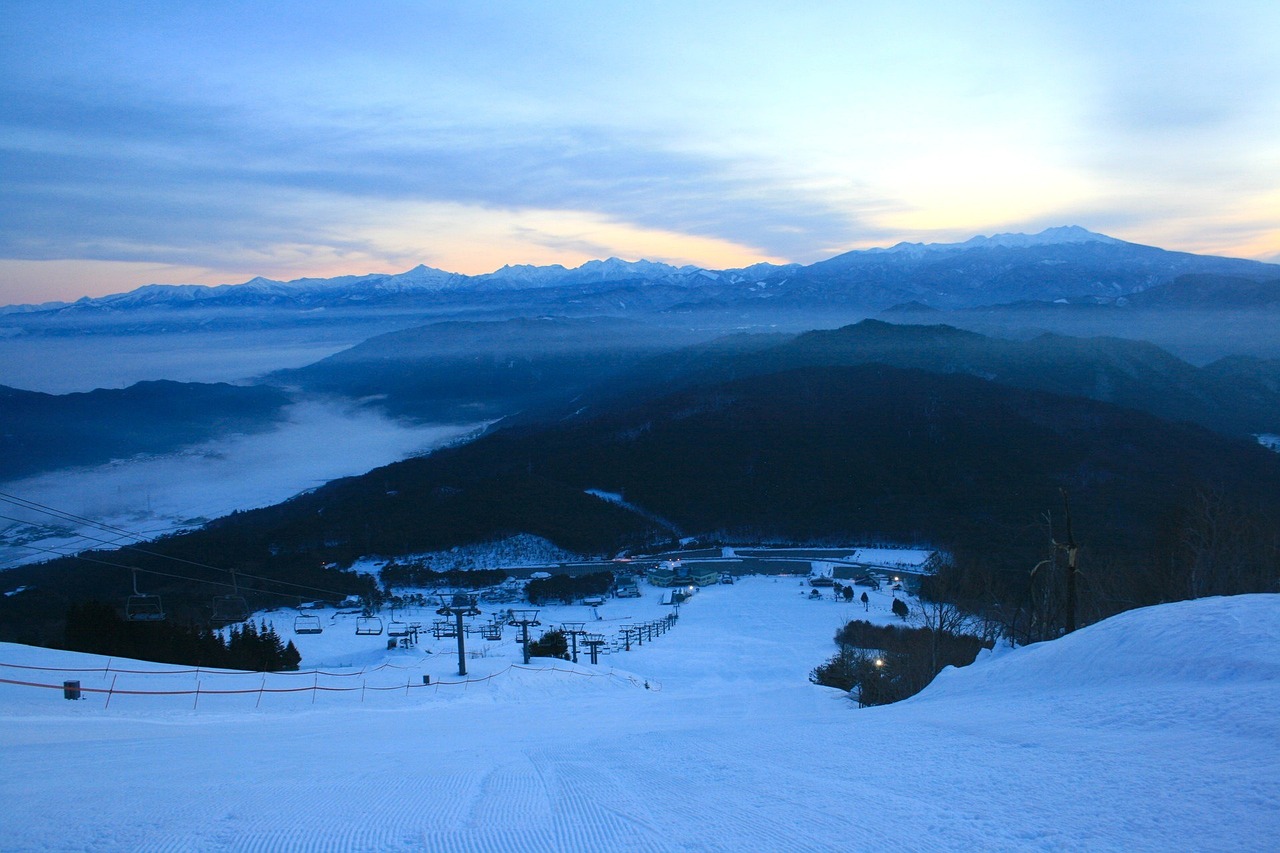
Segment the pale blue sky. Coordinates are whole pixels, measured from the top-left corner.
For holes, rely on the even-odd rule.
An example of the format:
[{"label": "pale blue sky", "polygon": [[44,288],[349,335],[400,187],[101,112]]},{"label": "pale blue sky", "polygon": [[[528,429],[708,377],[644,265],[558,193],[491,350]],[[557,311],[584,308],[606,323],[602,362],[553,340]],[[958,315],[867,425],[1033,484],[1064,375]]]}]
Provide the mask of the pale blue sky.
[{"label": "pale blue sky", "polygon": [[418,263],[475,274],[509,263],[579,263],[612,255],[727,268],[763,260],[811,262],[849,249],[1073,224],[1165,248],[1280,260],[1280,3],[1067,2],[716,4],[576,2],[262,3],[32,3],[8,1],[0,44],[0,304],[95,295],[159,281],[209,283],[406,269]]}]

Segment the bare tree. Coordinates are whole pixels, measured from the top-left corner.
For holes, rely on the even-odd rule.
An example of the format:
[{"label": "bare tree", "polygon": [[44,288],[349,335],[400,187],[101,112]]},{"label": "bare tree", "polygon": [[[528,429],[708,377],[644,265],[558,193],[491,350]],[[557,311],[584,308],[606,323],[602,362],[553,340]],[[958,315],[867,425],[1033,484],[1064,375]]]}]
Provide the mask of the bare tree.
[{"label": "bare tree", "polygon": [[1250,512],[1227,498],[1221,489],[1202,489],[1196,493],[1183,517],[1171,580],[1179,588],[1175,596],[1188,598],[1249,592],[1275,591],[1280,580],[1280,536],[1273,521],[1269,525],[1259,512]]},{"label": "bare tree", "polygon": [[940,649],[944,636],[978,632],[975,617],[961,609],[956,602],[960,586],[957,568],[949,561],[934,553],[925,567],[933,570],[926,583],[922,583],[918,602],[912,614],[912,621],[929,632],[930,641],[929,660],[930,678],[942,669]]}]

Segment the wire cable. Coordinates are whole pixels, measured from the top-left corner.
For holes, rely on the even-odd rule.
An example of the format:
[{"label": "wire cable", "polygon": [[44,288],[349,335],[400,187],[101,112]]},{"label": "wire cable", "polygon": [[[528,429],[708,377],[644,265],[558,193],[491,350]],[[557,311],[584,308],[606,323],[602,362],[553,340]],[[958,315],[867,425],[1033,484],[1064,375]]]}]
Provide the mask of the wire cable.
[{"label": "wire cable", "polygon": [[[265,583],[278,585],[341,599],[353,594],[236,571],[113,541],[104,540],[78,532],[76,537],[149,556]],[[118,536],[126,536],[136,541],[145,541],[141,536],[126,530],[7,493],[0,492],[0,501],[50,515],[61,520],[78,522]],[[181,578],[192,582],[234,587],[234,582],[228,583],[167,574],[156,570],[130,566],[140,571],[167,577]],[[26,545],[14,545],[64,557],[91,560],[78,554]],[[305,596],[271,590],[259,590],[255,591],[305,600]],[[38,526],[38,522],[13,518],[9,516],[0,516],[6,520]]]}]

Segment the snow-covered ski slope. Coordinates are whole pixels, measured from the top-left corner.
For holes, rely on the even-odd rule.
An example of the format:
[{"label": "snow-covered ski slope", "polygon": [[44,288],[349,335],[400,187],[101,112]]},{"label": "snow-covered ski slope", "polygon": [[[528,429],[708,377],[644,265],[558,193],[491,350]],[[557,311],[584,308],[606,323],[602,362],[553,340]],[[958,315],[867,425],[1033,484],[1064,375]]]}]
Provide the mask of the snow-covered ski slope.
[{"label": "snow-covered ski slope", "polygon": [[[51,683],[78,678],[85,689],[173,690],[169,696],[87,692],[79,703],[63,700],[62,691],[0,683],[0,782],[5,850],[822,851],[835,850],[1274,850],[1280,823],[1280,595],[1219,598],[1133,611],[1050,644],[989,655],[968,669],[947,671],[922,695],[892,707],[858,710],[841,693],[807,683],[808,671],[835,651],[830,637],[842,620],[862,615],[862,605],[810,600],[797,578],[751,578],[701,591],[682,607],[676,628],[638,648],[606,656],[599,666],[542,660],[523,670],[510,627],[501,645],[473,641],[469,684],[457,683],[454,640],[425,639],[419,649],[387,651],[384,637],[356,637],[342,617],[327,615],[324,635],[299,637],[305,670],[319,665],[327,675],[128,674],[119,670],[182,670],[94,657],[0,645],[1,679]],[[603,605],[600,631],[667,614],[648,587],[644,598]],[[543,622],[590,619],[589,608],[543,608]],[[887,596],[875,597],[871,616],[887,622]],[[319,688],[358,682],[364,691],[330,692]],[[292,617],[271,615],[286,637]],[[246,693],[193,693],[236,685]]]}]

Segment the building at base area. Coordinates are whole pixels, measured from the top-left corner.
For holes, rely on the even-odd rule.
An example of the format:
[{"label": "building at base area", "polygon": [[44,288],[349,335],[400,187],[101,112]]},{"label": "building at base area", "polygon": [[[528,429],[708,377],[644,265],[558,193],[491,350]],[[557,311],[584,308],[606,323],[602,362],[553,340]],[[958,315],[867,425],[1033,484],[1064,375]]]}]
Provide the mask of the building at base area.
[{"label": "building at base area", "polygon": [[647,572],[647,577],[652,586],[671,587],[692,585],[697,586],[707,586],[719,583],[719,571],[713,566],[685,565],[678,560],[666,560]]}]

